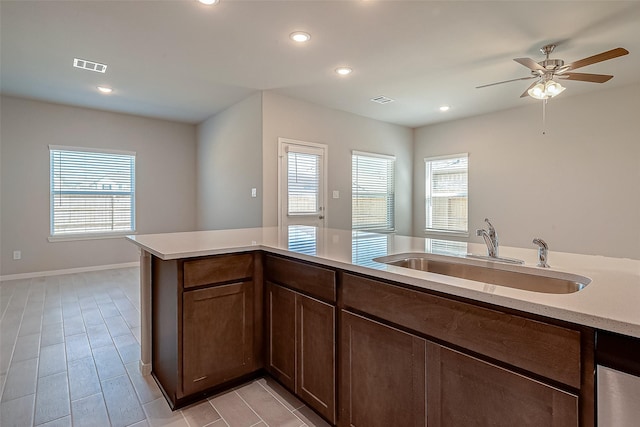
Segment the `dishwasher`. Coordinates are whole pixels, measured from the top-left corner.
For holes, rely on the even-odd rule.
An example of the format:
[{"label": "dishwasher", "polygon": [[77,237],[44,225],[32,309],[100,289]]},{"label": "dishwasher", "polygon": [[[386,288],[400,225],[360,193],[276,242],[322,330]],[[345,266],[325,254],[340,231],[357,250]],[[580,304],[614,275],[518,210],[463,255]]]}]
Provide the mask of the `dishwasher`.
[{"label": "dishwasher", "polygon": [[640,339],[602,331],[598,331],[596,341],[597,385],[597,417],[598,427],[640,427]]}]

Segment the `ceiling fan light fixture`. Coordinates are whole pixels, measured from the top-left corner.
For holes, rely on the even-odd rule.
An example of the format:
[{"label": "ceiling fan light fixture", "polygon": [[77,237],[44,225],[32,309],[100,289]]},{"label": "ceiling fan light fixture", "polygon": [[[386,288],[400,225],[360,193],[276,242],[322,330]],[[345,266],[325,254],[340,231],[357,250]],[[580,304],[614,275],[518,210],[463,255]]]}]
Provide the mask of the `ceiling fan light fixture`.
[{"label": "ceiling fan light fixture", "polygon": [[538,83],[528,90],[528,94],[532,97],[536,99],[543,100],[554,97],[562,93],[565,89],[561,84],[552,80],[547,81]]},{"label": "ceiling fan light fixture", "polygon": [[565,90],[565,88],[559,83],[552,80],[549,80],[545,85],[545,93],[550,97],[554,97],[556,96]]},{"label": "ceiling fan light fixture", "polygon": [[542,83],[538,83],[528,90],[528,94],[533,98],[542,100],[548,98],[548,95],[545,94],[545,85]]}]

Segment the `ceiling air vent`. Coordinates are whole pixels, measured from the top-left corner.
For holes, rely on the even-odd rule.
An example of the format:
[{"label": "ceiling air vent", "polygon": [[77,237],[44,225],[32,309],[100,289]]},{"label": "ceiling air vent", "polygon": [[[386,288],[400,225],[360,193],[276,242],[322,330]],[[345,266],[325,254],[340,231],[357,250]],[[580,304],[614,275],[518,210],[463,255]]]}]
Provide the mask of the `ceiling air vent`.
[{"label": "ceiling air vent", "polygon": [[389,103],[394,101],[393,99],[383,96],[377,96],[379,97],[372,98],[371,101],[381,104],[384,104]]},{"label": "ceiling air vent", "polygon": [[95,62],[82,59],[74,58],[73,66],[82,69],[101,73],[105,73],[107,68],[107,64],[102,64]]}]

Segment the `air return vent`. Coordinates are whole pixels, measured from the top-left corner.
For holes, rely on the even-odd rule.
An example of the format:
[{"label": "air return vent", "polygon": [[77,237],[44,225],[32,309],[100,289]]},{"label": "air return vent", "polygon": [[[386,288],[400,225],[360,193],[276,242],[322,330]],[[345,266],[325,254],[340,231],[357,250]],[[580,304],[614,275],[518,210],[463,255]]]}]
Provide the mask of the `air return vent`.
[{"label": "air return vent", "polygon": [[379,97],[372,98],[371,101],[381,104],[384,104],[389,103],[394,101],[393,99],[383,96],[377,96]]},{"label": "air return vent", "polygon": [[102,64],[95,62],[82,59],[74,58],[73,66],[82,69],[101,73],[105,73],[107,68],[107,64]]}]

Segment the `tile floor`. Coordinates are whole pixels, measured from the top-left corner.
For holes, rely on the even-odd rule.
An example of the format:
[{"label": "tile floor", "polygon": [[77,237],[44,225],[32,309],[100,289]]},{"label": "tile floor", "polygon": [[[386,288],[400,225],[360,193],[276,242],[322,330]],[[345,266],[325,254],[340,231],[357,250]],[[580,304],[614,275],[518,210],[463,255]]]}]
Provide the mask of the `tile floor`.
[{"label": "tile floor", "polygon": [[0,423],[1,427],[20,426],[117,426],[187,426],[240,427],[329,426],[322,419],[270,378],[260,379],[175,412],[171,411],[153,379],[141,376],[138,367],[140,351],[139,276],[137,268],[121,269],[0,282]]}]

